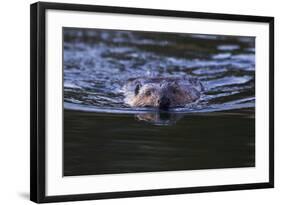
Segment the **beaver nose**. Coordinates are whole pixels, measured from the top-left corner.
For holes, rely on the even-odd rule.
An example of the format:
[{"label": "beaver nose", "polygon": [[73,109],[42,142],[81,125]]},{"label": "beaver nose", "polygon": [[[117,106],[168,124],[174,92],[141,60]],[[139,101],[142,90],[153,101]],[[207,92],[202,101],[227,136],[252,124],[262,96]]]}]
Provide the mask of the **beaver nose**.
[{"label": "beaver nose", "polygon": [[164,96],[165,97],[161,97],[158,101],[160,109],[161,108],[165,109],[169,107],[170,105],[170,99]]}]

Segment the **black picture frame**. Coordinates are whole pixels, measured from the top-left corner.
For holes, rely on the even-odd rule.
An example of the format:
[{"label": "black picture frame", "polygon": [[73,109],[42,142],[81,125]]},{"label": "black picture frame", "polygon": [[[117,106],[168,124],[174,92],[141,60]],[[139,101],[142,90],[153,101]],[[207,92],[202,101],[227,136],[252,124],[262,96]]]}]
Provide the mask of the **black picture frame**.
[{"label": "black picture frame", "polygon": [[[39,203],[69,201],[102,199],[132,197],[177,194],[238,190],[268,188],[274,188],[274,18],[262,16],[237,15],[181,11],[163,10],[136,8],[115,7],[77,4],[54,3],[40,2],[31,5],[30,10],[30,64],[31,62],[30,79],[30,145],[30,199],[35,202]],[[46,103],[46,95],[45,90],[46,86],[45,77],[46,70],[45,65],[46,61],[45,56],[46,49],[45,42],[46,9],[74,11],[132,14],[142,15],[190,18],[201,19],[231,20],[236,21],[261,22],[269,24],[269,77],[269,99],[270,104],[269,107],[269,182],[259,183],[240,184],[236,185],[232,184],[228,185],[211,186],[184,188],[132,191],[119,192],[97,193],[68,195],[54,196],[46,196],[45,188],[46,184],[45,177],[45,167],[46,169],[45,152],[46,141],[45,137],[46,129],[45,125]]]}]

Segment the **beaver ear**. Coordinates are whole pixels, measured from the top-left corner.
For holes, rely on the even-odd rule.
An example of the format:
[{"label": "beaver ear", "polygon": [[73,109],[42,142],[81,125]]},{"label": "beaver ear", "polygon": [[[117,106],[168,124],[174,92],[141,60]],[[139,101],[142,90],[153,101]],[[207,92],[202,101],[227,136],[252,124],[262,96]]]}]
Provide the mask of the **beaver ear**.
[{"label": "beaver ear", "polygon": [[135,88],[135,95],[138,95],[139,91],[141,87],[141,84],[138,83]]}]

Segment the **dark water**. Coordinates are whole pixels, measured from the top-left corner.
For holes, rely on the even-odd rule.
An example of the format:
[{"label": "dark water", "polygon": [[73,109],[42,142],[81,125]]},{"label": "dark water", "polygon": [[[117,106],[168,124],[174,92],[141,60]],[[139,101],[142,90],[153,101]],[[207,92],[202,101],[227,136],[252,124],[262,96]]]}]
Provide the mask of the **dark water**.
[{"label": "dark water", "polygon": [[[75,175],[159,171],[201,169],[239,167],[255,166],[255,38],[247,37],[165,33],[75,29],[64,28],[64,175]],[[162,112],[150,108],[131,108],[123,103],[122,87],[128,78],[145,76],[187,76],[199,78],[205,89],[199,101],[191,105]]]}]

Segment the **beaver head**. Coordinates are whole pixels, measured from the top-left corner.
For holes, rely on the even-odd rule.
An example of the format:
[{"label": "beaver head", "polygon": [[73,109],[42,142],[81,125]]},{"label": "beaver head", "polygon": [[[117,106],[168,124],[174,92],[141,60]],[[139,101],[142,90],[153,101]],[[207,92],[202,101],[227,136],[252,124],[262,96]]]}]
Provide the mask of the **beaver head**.
[{"label": "beaver head", "polygon": [[194,101],[198,99],[200,95],[199,91],[196,90],[190,83],[185,80],[176,78],[173,79],[169,78],[151,78],[149,79],[136,79],[130,82],[131,89],[127,89],[125,92],[126,96],[126,103],[134,107],[157,107],[161,109],[167,109],[171,107],[185,106],[185,105]]},{"label": "beaver head", "polygon": [[137,84],[135,90],[135,97],[133,101],[133,105],[137,107],[157,107],[165,109],[171,107],[173,107],[178,104],[182,101],[183,94],[183,90],[175,83],[159,83],[161,84],[154,83],[150,83],[142,86],[141,84]]}]

